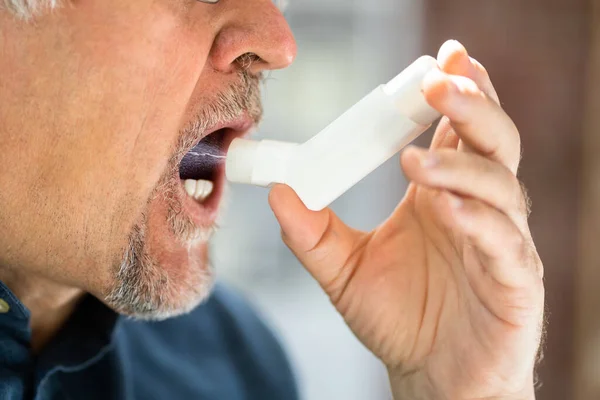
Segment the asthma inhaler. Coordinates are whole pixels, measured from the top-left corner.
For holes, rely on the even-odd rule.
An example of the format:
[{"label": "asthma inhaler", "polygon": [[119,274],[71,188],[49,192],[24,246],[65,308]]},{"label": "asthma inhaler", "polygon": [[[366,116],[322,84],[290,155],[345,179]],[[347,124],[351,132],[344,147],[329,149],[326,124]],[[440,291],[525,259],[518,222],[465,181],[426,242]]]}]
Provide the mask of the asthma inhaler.
[{"label": "asthma inhaler", "polygon": [[387,84],[378,87],[319,133],[303,144],[268,140],[256,141],[236,138],[231,144],[226,159],[226,175],[229,181],[267,187],[275,183],[281,183],[289,185],[309,209],[317,211],[323,209],[363,178],[390,158],[426,130],[441,115],[427,104],[421,90],[421,83],[426,73],[437,66],[437,61],[429,56],[422,56]]}]

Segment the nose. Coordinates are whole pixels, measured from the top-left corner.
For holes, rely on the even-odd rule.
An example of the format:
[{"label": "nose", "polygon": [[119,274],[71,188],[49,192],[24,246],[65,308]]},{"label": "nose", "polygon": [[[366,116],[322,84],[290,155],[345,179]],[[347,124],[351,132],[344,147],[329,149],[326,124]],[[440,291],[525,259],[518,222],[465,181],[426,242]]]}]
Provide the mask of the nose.
[{"label": "nose", "polygon": [[217,70],[224,72],[230,72],[238,68],[240,59],[245,59],[246,65],[242,66],[252,73],[257,74],[265,70],[272,70],[286,68],[292,63],[296,55],[297,49],[295,40],[288,24],[281,12],[271,0],[238,0],[231,3],[231,9],[227,11],[221,27],[216,37],[210,52],[210,59],[213,67]]}]

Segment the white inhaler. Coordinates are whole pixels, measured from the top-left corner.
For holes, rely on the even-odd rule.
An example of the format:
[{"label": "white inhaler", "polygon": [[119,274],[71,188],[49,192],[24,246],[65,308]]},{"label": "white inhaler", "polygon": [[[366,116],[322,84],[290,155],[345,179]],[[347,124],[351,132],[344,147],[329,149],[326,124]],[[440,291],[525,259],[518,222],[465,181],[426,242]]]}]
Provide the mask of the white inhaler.
[{"label": "white inhaler", "polygon": [[426,102],[421,89],[422,80],[427,72],[437,67],[437,61],[429,56],[422,56],[387,84],[379,86],[319,133],[303,144],[268,140],[256,141],[236,138],[229,147],[226,162],[226,175],[229,181],[267,187],[276,183],[286,184],[294,190],[308,209],[317,211],[323,209],[425,131],[441,115]]}]

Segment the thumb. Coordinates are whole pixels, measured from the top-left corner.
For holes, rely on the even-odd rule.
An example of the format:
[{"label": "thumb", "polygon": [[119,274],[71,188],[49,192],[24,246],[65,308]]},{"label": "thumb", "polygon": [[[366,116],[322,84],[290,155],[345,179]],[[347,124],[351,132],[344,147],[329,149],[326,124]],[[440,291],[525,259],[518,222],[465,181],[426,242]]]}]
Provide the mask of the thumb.
[{"label": "thumb", "polygon": [[300,199],[290,187],[283,185],[275,185],[269,195],[269,203],[281,227],[283,241],[331,297],[335,298],[336,294],[342,292],[352,275],[351,259],[356,249],[360,239],[364,234],[347,226],[328,208],[317,212],[307,209]]}]

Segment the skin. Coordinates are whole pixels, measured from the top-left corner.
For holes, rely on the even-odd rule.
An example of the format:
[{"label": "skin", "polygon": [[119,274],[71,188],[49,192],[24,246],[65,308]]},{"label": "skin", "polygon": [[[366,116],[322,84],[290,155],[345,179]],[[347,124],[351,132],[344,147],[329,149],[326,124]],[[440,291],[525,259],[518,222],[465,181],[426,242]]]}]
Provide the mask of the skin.
[{"label": "skin", "polygon": [[[41,349],[66,320],[85,292],[104,300],[118,282],[115,269],[121,262],[133,228],[145,217],[147,253],[171,280],[179,283],[191,271],[208,268],[206,243],[180,243],[168,228],[164,198],[154,195],[184,128],[238,78],[237,58],[249,52],[261,57],[248,68],[251,74],[289,66],[297,51],[289,27],[271,0],[228,0],[212,6],[189,0],[86,1],[75,2],[26,24],[0,11],[0,227],[0,277],[32,312],[33,352]],[[393,215],[374,232],[358,232],[345,226],[331,211],[309,212],[287,186],[274,187],[269,201],[282,227],[284,240],[323,287],[360,340],[386,363],[396,398],[477,399],[533,399],[533,367],[540,336],[543,305],[542,267],[528,232],[525,201],[515,175],[520,156],[518,131],[500,107],[486,72],[469,58],[461,45],[450,41],[442,48],[439,59],[443,72],[432,73],[424,83],[424,92],[431,105],[447,116],[438,128],[431,151],[408,149],[402,156],[403,168],[413,184]],[[170,303],[185,310],[187,292]]]},{"label": "skin", "polygon": [[452,40],[443,45],[438,56],[441,71],[435,70],[424,79],[423,90],[428,103],[445,115],[438,126],[430,150],[409,148],[402,154],[401,163],[406,176],[412,181],[404,198],[390,217],[372,232],[359,232],[348,227],[328,209],[317,212],[308,211],[289,187],[278,185],[270,192],[270,203],[281,225],[284,241],[321,285],[358,338],[387,365],[394,395],[398,399],[534,399],[534,368],[542,331],[544,296],[542,264],[536,252],[527,223],[527,201],[516,177],[521,151],[518,131],[499,103],[497,95],[483,67],[469,56],[461,44]]}]

